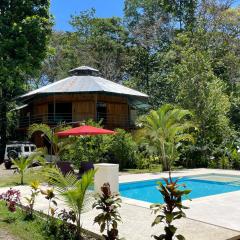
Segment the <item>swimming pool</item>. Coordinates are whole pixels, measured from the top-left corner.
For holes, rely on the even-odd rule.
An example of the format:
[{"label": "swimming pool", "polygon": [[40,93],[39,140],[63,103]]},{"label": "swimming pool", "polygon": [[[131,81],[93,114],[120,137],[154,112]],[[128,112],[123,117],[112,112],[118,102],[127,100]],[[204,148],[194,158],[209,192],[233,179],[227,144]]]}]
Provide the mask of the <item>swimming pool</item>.
[{"label": "swimming pool", "polygon": [[[208,196],[236,191],[240,190],[240,177],[236,176],[215,174],[206,174],[204,175],[199,175],[184,177],[180,179],[179,184],[186,183],[186,189],[191,189],[192,191],[189,196],[192,199]],[[156,180],[151,180],[135,182],[123,183],[120,184],[120,192],[121,196],[134,199],[148,202],[153,203],[162,203],[163,199],[161,195],[157,189],[157,182],[162,181],[160,178]]]}]

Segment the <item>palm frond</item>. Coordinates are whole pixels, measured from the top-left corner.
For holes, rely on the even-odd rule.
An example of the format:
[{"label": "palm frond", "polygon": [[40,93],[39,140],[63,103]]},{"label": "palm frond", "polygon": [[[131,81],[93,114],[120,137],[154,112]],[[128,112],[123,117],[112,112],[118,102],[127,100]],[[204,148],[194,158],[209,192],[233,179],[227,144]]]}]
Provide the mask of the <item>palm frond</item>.
[{"label": "palm frond", "polygon": [[92,204],[93,198],[93,193],[88,188],[92,185],[95,172],[95,170],[90,170],[88,171],[84,174],[83,175],[81,179],[77,179],[76,175],[69,173],[65,176],[63,175],[59,169],[55,168],[47,168],[49,169],[45,170],[45,174],[49,179],[49,183],[50,183],[55,186],[55,188],[63,198],[63,199],[67,205],[75,211],[77,212],[81,211],[86,211],[90,210],[89,206]]}]

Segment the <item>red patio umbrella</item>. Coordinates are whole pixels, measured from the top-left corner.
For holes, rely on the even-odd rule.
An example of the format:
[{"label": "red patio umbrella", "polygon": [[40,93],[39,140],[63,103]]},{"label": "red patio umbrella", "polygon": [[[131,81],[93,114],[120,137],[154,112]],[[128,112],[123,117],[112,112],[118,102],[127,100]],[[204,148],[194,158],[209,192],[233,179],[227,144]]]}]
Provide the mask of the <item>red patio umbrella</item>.
[{"label": "red patio umbrella", "polygon": [[91,126],[86,125],[82,126],[70,129],[60,132],[56,133],[57,136],[60,137],[74,136],[89,135],[94,135],[111,134],[115,134],[115,132],[110,130],[95,127]]}]

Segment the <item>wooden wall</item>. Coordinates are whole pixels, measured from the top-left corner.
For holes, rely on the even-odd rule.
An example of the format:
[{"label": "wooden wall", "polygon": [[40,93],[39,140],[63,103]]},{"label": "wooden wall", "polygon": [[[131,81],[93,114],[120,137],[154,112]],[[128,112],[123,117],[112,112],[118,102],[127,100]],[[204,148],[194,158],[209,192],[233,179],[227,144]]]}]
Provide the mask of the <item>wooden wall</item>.
[{"label": "wooden wall", "polygon": [[42,115],[47,116],[42,120],[47,121],[48,108],[48,104],[54,102],[58,103],[65,102],[72,102],[72,121],[80,121],[85,120],[90,118],[95,119],[97,114],[96,111],[97,102],[102,102],[106,103],[107,107],[107,116],[108,114],[107,123],[108,123],[106,127],[113,128],[119,127],[126,128],[129,122],[129,108],[127,98],[122,96],[111,96],[99,94],[70,94],[66,95],[59,95],[42,97],[34,100],[31,104],[28,111],[31,112],[31,115]]},{"label": "wooden wall", "polygon": [[108,103],[107,105],[108,123],[111,129],[112,128],[120,127],[124,128],[127,127],[128,123],[128,105],[123,103]]},{"label": "wooden wall", "polygon": [[76,102],[73,102],[72,105],[72,115],[73,121],[82,121],[88,119],[95,119],[96,114],[96,110],[95,103],[94,101],[80,101]]},{"label": "wooden wall", "polygon": [[47,122],[48,118],[48,104],[40,104],[38,105],[34,105],[34,107],[31,112],[32,112],[35,117],[41,119],[44,123]]}]

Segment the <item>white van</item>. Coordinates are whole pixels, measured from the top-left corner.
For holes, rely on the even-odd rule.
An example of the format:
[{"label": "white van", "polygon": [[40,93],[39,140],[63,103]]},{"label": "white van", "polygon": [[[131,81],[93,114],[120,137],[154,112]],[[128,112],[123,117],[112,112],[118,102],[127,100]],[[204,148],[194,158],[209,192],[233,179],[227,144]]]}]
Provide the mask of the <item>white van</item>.
[{"label": "white van", "polygon": [[26,157],[26,158],[33,153],[36,149],[36,145],[31,143],[32,142],[10,142],[12,143],[7,144],[5,150],[4,160],[4,164],[6,169],[10,169],[13,163],[12,163],[11,159],[16,159],[20,157]]}]

